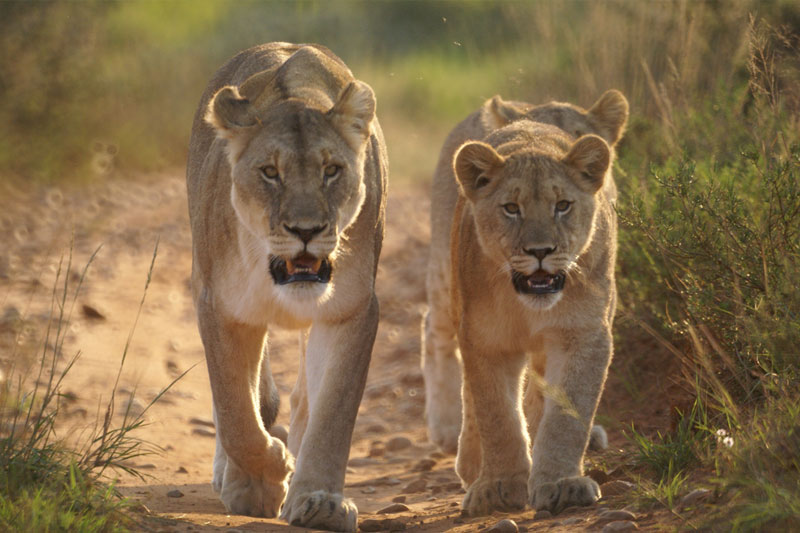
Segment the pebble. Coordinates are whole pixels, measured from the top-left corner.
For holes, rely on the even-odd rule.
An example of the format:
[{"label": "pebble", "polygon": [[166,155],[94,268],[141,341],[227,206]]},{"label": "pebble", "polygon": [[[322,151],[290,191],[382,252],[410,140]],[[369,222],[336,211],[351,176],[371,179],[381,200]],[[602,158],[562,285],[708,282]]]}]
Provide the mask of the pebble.
[{"label": "pebble", "polygon": [[216,437],[216,432],[205,428],[199,427],[197,427],[192,429],[192,434],[195,435],[206,437]]},{"label": "pebble", "polygon": [[183,474],[187,474],[188,472],[188,471],[185,467],[181,466],[176,470],[176,473]]},{"label": "pebble", "polygon": [[412,445],[412,441],[406,437],[399,436],[391,439],[387,442],[385,446],[386,450],[390,452],[394,452],[402,450],[408,448]]},{"label": "pebble", "polygon": [[584,521],[584,518],[580,517],[572,517],[566,519],[562,521],[562,525],[574,525],[580,523]]},{"label": "pebble", "polygon": [[411,482],[404,487],[401,492],[406,494],[411,493],[416,493],[421,492],[425,490],[427,486],[427,481],[424,479],[418,479]]},{"label": "pebble", "polygon": [[636,515],[630,511],[624,510],[606,510],[598,514],[599,520],[604,521],[632,521],[636,520]]},{"label": "pebble", "polygon": [[519,529],[517,525],[513,520],[507,519],[503,519],[492,526],[485,531],[488,533],[518,533]]},{"label": "pebble", "polygon": [[375,487],[371,486],[367,486],[361,490],[361,493],[366,494],[374,494],[376,491]]},{"label": "pebble", "polygon": [[280,440],[286,445],[288,441],[288,430],[285,426],[281,425],[273,425],[269,430],[270,435]]},{"label": "pebble", "polygon": [[390,531],[399,531],[405,529],[405,525],[402,521],[395,519],[385,519],[381,520],[377,519],[364,519],[359,525],[359,529],[365,532]]},{"label": "pebble", "polygon": [[412,471],[417,472],[426,472],[431,470],[438,463],[432,459],[422,459],[413,467]]},{"label": "pebble", "polygon": [[679,508],[684,509],[696,505],[707,500],[711,497],[712,492],[708,489],[699,488],[692,491],[682,498]]},{"label": "pebble", "polygon": [[602,484],[600,488],[603,497],[616,496],[627,492],[634,488],[634,484],[630,482],[622,480],[613,480]]},{"label": "pebble", "polygon": [[82,311],[84,316],[89,319],[101,321],[106,320],[105,314],[98,310],[96,306],[91,305],[87,304],[82,304]]},{"label": "pebble", "polygon": [[382,443],[375,443],[371,445],[368,454],[369,457],[380,457],[385,454],[386,450]]},{"label": "pebble", "polygon": [[623,532],[634,531],[639,529],[638,525],[634,522],[630,521],[614,521],[605,525],[600,533],[618,533]]},{"label": "pebble", "polygon": [[167,496],[171,498],[180,498],[184,496],[184,495],[181,491],[177,489],[174,489],[167,492]]},{"label": "pebble", "polygon": [[377,511],[377,514],[391,514],[409,511],[409,507],[403,503],[393,503]]},{"label": "pebble", "polygon": [[397,503],[405,503],[407,498],[405,495],[398,495],[392,499],[392,502]]},{"label": "pebble", "polygon": [[534,516],[534,520],[543,520],[552,518],[552,513],[546,510],[538,510],[540,511],[536,511]]},{"label": "pebble", "polygon": [[194,417],[189,420],[190,424],[203,426],[213,428],[215,428],[215,425],[212,419],[198,417]]}]

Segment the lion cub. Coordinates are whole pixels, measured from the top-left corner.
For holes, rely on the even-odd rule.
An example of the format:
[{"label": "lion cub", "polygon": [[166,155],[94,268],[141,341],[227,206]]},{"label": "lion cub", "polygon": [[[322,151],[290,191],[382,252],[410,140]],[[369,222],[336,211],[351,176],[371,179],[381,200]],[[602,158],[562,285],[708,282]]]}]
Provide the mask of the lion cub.
[{"label": "lion cub", "polygon": [[610,171],[616,142],[620,139],[628,117],[628,103],[619,91],[607,91],[588,112],[568,104],[553,103],[542,106],[504,102],[496,96],[458,126],[445,143],[434,180],[432,200],[432,246],[427,280],[429,313],[426,318],[423,369],[426,385],[426,411],[431,438],[445,449],[453,449],[459,429],[457,471],[467,489],[462,508],[472,516],[526,506],[558,512],[569,505],[589,505],[601,496],[597,483],[582,474],[582,461],[612,353],[611,327],[615,308],[616,188]]},{"label": "lion cub", "polygon": [[[204,93],[194,119],[187,170],[187,184],[193,244],[192,290],[210,378],[217,435],[212,484],[229,512],[257,516],[280,516],[293,525],[340,531],[356,531],[357,508],[342,492],[354,424],[367,375],[379,315],[374,283],[383,234],[387,167],[385,144],[375,113],[376,101],[371,87],[355,79],[347,66],[329,50],[321,46],[272,43],[244,50],[220,68]],[[300,370],[291,399],[291,420],[287,446],[268,432],[278,413],[278,394],[270,369],[265,340],[270,327],[309,329],[307,347],[302,333]]]}]

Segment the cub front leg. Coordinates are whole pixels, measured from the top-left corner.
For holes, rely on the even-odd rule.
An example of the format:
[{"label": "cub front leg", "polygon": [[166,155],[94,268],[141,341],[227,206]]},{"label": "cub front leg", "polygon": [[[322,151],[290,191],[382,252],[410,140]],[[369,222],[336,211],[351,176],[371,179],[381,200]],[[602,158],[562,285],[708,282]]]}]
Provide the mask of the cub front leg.
[{"label": "cub front leg", "polygon": [[217,430],[217,449],[215,454],[213,487],[219,491],[221,500],[229,512],[254,516],[273,517],[277,515],[287,490],[287,479],[293,465],[292,458],[281,441],[272,437],[265,431],[262,421],[258,387],[260,366],[266,328],[233,322],[213,313],[210,304],[201,301],[197,306],[200,332],[205,348],[214,406],[214,413]]},{"label": "cub front leg", "polygon": [[564,339],[549,344],[547,352],[548,361],[545,371],[545,381],[559,388],[567,402],[557,402],[551,397],[545,397],[543,417],[537,431],[533,447],[533,465],[529,482],[530,506],[537,510],[547,510],[556,514],[568,506],[587,506],[597,501],[601,495],[598,484],[590,478],[583,475],[583,458],[589,439],[592,422],[606,376],[611,357],[612,343],[610,327],[596,331],[567,332]]},{"label": "cub front leg", "polygon": [[[520,394],[522,371],[524,359],[521,354],[489,356],[461,342],[465,384],[464,390],[465,396],[464,401],[474,418],[480,443],[480,466],[476,479],[470,483],[461,507],[471,516],[487,515],[494,511],[513,511],[523,509],[527,501],[527,485],[531,464],[528,452],[529,442],[524,428]],[[459,454],[457,459],[459,474],[465,474],[465,486],[474,474],[474,468],[467,464],[467,454],[474,458],[477,446],[468,440],[472,437],[471,421],[466,418],[462,433]]]},{"label": "cub front leg", "polygon": [[369,363],[378,323],[378,303],[374,293],[369,301],[354,317],[335,323],[314,322],[311,329],[305,361],[307,399],[309,415],[297,458],[297,464],[281,516],[292,525],[338,531],[356,531],[357,509],[353,502],[343,496],[344,478],[350,447],[353,428],[366,381]]}]

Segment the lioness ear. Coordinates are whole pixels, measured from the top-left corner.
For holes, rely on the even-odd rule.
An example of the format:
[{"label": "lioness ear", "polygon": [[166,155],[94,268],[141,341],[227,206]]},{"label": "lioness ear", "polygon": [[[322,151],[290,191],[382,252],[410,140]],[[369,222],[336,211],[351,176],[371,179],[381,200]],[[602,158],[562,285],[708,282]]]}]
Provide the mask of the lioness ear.
[{"label": "lioness ear", "polygon": [[605,175],[610,165],[610,149],[607,143],[600,137],[596,135],[586,135],[579,138],[572,146],[569,152],[562,162],[579,171],[584,179],[580,180],[578,186],[590,193],[596,192],[602,187]]},{"label": "lioness ear", "polygon": [[483,108],[484,112],[482,113],[484,123],[489,129],[493,130],[501,128],[514,121],[524,117],[524,112],[513,105],[512,103],[504,101],[499,95],[496,95],[485,102]]},{"label": "lioness ear", "polygon": [[628,102],[624,95],[618,90],[612,89],[605,92],[591,108],[589,113],[609,134],[608,142],[613,146],[619,141],[622,136],[629,114],[629,107]]},{"label": "lioness ear", "polygon": [[474,201],[481,189],[491,184],[493,180],[491,173],[505,165],[505,159],[491,146],[481,141],[467,142],[459,148],[454,157],[454,172],[462,192],[467,199]]},{"label": "lioness ear", "polygon": [[368,137],[372,121],[375,115],[376,103],[374,93],[368,84],[355,80],[347,85],[341,92],[337,101],[328,112],[329,119],[340,132],[351,147],[358,150]]},{"label": "lioness ear", "polygon": [[241,96],[237,88],[233,86],[226,86],[217,91],[210,101],[206,112],[205,119],[216,131],[219,137],[230,139],[234,137],[239,130],[252,126],[257,122],[249,100]]}]

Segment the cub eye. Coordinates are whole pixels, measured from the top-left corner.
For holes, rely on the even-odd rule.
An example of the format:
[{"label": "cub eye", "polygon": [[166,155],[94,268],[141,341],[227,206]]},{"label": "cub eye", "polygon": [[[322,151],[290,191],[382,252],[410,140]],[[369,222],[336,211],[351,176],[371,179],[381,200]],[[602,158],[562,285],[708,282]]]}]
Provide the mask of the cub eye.
[{"label": "cub eye", "polygon": [[324,177],[326,182],[337,177],[341,171],[341,167],[338,165],[332,164],[326,166],[323,171]]},{"label": "cub eye", "polygon": [[275,166],[267,165],[259,169],[264,179],[271,182],[275,182],[280,181],[280,175],[278,170]]},{"label": "cub eye", "polygon": [[517,216],[520,212],[520,208],[518,204],[512,202],[508,202],[502,206],[506,214],[513,217]]},{"label": "cub eye", "polygon": [[560,200],[562,201],[557,202],[555,206],[556,213],[563,213],[567,212],[570,208],[572,203],[568,201],[564,200]]}]

